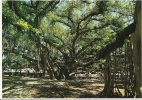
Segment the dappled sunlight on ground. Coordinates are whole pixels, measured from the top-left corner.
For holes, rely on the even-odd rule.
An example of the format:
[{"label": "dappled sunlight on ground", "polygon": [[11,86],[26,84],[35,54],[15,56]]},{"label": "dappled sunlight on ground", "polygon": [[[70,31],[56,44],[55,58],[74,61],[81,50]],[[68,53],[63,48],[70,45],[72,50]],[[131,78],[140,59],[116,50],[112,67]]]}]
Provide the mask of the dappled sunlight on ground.
[{"label": "dappled sunlight on ground", "polygon": [[38,78],[20,77],[13,77],[3,76],[3,81],[2,86],[3,86],[2,90],[2,94],[3,98],[95,98],[96,94],[100,93],[103,89],[104,88],[104,84],[102,83],[96,82],[93,80],[73,80],[63,80],[59,81],[57,80],[53,80],[42,78]]}]

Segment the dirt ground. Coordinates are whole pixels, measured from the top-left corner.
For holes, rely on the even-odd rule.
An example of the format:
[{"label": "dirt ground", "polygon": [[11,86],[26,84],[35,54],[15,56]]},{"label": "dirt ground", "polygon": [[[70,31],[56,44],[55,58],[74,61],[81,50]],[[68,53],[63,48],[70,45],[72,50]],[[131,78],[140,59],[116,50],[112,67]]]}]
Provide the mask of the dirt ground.
[{"label": "dirt ground", "polygon": [[[2,97],[5,98],[95,98],[97,94],[101,92],[103,90],[104,86],[105,85],[101,82],[91,79],[86,79],[68,80],[64,80],[60,81],[47,79],[46,77],[42,78],[38,78],[20,77],[13,76],[11,77],[7,76],[3,76],[2,85]],[[122,92],[124,91],[122,90],[121,90]]]}]

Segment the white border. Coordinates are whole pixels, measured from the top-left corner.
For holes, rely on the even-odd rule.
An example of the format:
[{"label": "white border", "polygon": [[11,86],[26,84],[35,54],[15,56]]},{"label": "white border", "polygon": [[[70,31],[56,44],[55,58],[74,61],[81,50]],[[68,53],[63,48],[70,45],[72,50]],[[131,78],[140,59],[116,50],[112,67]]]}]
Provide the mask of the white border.
[{"label": "white border", "polygon": [[0,28],[0,36],[1,34],[0,39],[0,58],[1,56],[0,65],[0,99],[2,99],[2,0],[0,0],[0,23],[1,21]]},{"label": "white border", "polygon": [[[0,28],[1,28],[0,33],[1,33],[0,40],[0,49],[1,47],[0,52],[1,50],[0,54],[1,58],[0,63],[1,67],[0,65],[0,99],[4,100],[15,100],[16,98],[4,98],[2,99],[2,1],[7,1],[5,0],[0,0],[0,23],[1,21]],[[100,98],[64,98],[66,99],[73,99],[75,100],[78,99],[76,100],[81,99],[100,99]],[[40,100],[46,100],[49,99],[47,100],[51,99],[49,100],[53,99],[51,100],[58,99],[58,100],[62,99],[60,100],[65,99],[63,98],[43,98]],[[32,99],[37,100],[41,98],[17,98],[17,99],[23,100]],[[141,100],[141,98],[130,98],[129,99],[133,99],[131,100],[136,99],[140,99]],[[105,100],[109,99],[108,100],[113,98],[101,98],[102,99],[107,99]],[[75,0],[64,0],[67,1],[77,1]],[[142,47],[142,40],[141,42],[141,49]],[[142,64],[141,66],[141,72],[142,72]],[[46,1],[44,0],[39,0],[42,1]],[[50,0],[45,0],[48,1],[52,1]],[[141,60],[142,58],[142,54],[141,55]],[[123,99],[127,99],[129,98],[124,98]],[[16,0],[14,1],[18,1],[20,0]],[[103,1],[107,1],[109,0],[105,0]],[[115,1],[119,1],[121,0],[117,0]],[[133,0],[129,0],[127,1],[131,1]],[[142,77],[142,73],[141,73],[141,77]],[[116,98],[114,99],[118,99],[118,98]],[[142,0],[137,0],[140,1]],[[142,28],[141,31],[142,33]],[[142,39],[142,34],[141,37]],[[119,98],[120,99],[122,99],[122,98]],[[141,51],[142,52],[142,48]],[[142,8],[141,9],[142,11]],[[141,22],[142,24],[142,21]],[[142,83],[141,84],[142,86]]]}]

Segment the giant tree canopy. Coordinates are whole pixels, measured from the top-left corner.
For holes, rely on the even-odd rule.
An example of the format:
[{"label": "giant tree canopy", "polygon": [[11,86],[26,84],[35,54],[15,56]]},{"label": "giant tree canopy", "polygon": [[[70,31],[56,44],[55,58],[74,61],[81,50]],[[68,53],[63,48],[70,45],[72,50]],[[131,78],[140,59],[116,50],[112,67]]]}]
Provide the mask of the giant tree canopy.
[{"label": "giant tree canopy", "polygon": [[[19,63],[28,63],[24,60],[27,60],[29,63],[39,67],[46,67],[54,70],[54,67],[57,67],[59,69],[65,68],[69,68],[74,69],[78,67],[88,67],[98,60],[104,57],[109,53],[118,47],[122,46],[124,39],[130,35],[134,30],[135,24],[133,21],[133,14],[135,2],[131,1],[127,1],[123,2],[119,1],[95,1],[91,0],[83,1],[78,0],[74,1],[43,1],[30,0],[26,1],[3,1],[2,4],[3,8],[2,13],[2,17],[3,21],[2,24],[3,28],[2,32],[3,38],[3,63],[7,63],[5,59],[10,58],[9,62],[13,60],[12,56],[17,57],[25,61]],[[17,59],[16,62],[20,62]]]}]

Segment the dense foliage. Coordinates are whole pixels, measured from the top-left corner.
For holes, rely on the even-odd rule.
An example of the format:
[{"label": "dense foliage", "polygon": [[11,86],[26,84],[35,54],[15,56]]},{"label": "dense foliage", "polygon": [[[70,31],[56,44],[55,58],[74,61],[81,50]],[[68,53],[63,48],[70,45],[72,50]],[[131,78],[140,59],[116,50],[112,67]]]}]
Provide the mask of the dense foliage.
[{"label": "dense foliage", "polygon": [[3,19],[2,25],[3,31],[2,29],[3,52],[3,67],[7,66],[7,65],[13,68],[18,67],[25,67],[25,66],[45,69],[50,70],[53,74],[57,71],[65,70],[67,68],[74,70],[79,67],[91,67],[98,60],[96,55],[99,55],[99,51],[116,40],[116,34],[121,32],[124,28],[133,22],[133,14],[135,2],[130,1],[126,1],[122,3],[121,1],[95,1],[91,0],[83,1],[78,0],[74,1],[40,1],[29,1],[3,1],[2,4],[3,8],[2,13],[2,21]]}]

